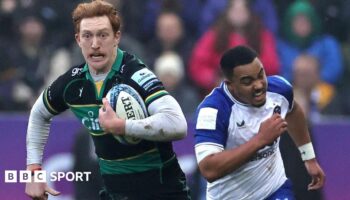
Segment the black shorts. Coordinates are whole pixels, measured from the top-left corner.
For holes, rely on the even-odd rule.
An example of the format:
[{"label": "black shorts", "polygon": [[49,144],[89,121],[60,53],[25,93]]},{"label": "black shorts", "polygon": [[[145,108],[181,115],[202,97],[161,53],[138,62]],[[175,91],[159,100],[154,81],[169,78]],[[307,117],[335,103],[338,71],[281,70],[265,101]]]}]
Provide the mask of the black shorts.
[{"label": "black shorts", "polygon": [[189,189],[186,183],[186,178],[179,165],[176,159],[176,161],[163,168],[155,170],[132,174],[118,175],[103,175],[104,182],[106,188],[100,192],[100,199],[103,200],[190,200],[190,194]]}]

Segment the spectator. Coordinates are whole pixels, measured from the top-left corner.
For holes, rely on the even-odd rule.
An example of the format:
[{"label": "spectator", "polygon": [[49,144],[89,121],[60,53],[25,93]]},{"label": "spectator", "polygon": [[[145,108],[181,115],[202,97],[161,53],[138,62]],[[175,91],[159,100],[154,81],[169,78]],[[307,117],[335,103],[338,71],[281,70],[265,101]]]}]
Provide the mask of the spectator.
[{"label": "spectator", "polygon": [[36,16],[32,15],[29,15],[19,20],[18,24],[19,34],[19,39],[9,50],[14,64],[19,72],[19,79],[15,86],[14,95],[15,100],[19,105],[18,109],[22,110],[26,110],[30,108],[38,94],[38,92],[44,82],[44,78],[49,69],[49,55],[52,51],[51,47],[45,44],[45,27],[41,20]]},{"label": "spectator", "polygon": [[288,80],[292,81],[293,71],[292,66],[297,56],[303,53],[306,53],[314,56],[318,59],[320,66],[321,80],[333,85],[339,80],[343,69],[342,58],[340,46],[335,38],[330,35],[325,34],[321,32],[321,26],[320,19],[311,4],[306,1],[297,1],[289,6],[284,18],[282,38],[278,42],[278,50],[281,61],[281,74]]},{"label": "spectator", "polygon": [[166,11],[167,12],[163,12],[158,16],[156,26],[156,37],[154,38],[148,43],[147,50],[149,65],[152,67],[156,58],[162,54],[167,51],[173,51],[180,55],[184,63],[188,63],[188,58],[190,54],[192,46],[191,38],[185,34],[184,25],[182,20],[179,15],[174,12],[170,12]]},{"label": "spectator", "polygon": [[[338,83],[336,88],[337,90],[336,96],[333,99],[329,106],[325,109],[324,113],[328,114],[329,115],[337,115],[350,116],[350,92],[349,94],[350,81],[349,76],[350,78],[350,28],[347,28],[346,34],[348,34],[347,38],[342,44],[342,53],[344,60],[344,70]],[[348,27],[350,26],[345,26]]]},{"label": "spectator", "polygon": [[[143,16],[145,15],[146,11],[146,5],[148,1],[142,0],[108,0],[112,3],[116,5],[117,4],[117,8],[120,8],[120,12],[124,22],[126,22],[122,28],[123,30],[123,38],[126,34],[127,35],[142,43],[145,42],[145,36],[143,28]],[[133,22],[131,23],[128,22]],[[137,56],[136,52],[135,53]]]},{"label": "spectator", "polygon": [[174,12],[178,14],[184,22],[184,26],[187,31],[187,34],[191,35],[194,39],[198,34],[198,30],[197,30],[199,18],[199,13],[201,9],[200,5],[199,0],[189,0],[191,1],[185,0],[148,0],[146,5],[146,9],[144,13],[143,22],[143,30],[144,40],[147,41],[153,38],[156,22],[157,16],[161,13],[165,11]]},{"label": "spectator", "polygon": [[0,33],[0,42],[3,43],[3,41],[13,40],[14,32],[13,27],[15,11],[18,6],[18,4],[16,0],[1,0],[0,3],[0,22],[1,26]]},{"label": "spectator", "polygon": [[334,87],[331,85],[320,80],[319,68],[319,64],[317,58],[306,54],[302,54],[296,58],[293,64],[293,78],[294,92],[295,98],[302,107],[304,112],[308,118],[310,122],[314,122],[319,120],[320,116],[320,112],[326,107],[327,107],[333,98],[335,93]]},{"label": "spectator", "polygon": [[202,36],[196,44],[193,50],[189,65],[189,73],[193,81],[200,89],[203,95],[208,94],[221,80],[219,65],[220,56],[225,50],[238,45],[248,45],[257,50],[264,65],[267,75],[279,74],[279,61],[275,44],[275,39],[272,33],[265,28],[260,22],[260,18],[254,15],[250,9],[247,1],[243,0],[231,0],[224,14],[220,20]]},{"label": "spectator", "polygon": [[[253,11],[262,18],[262,20],[267,29],[272,32],[276,34],[278,29],[278,19],[276,11],[274,4],[274,1],[270,0],[252,0],[251,2]],[[229,0],[208,0],[204,3],[203,8],[201,14],[201,19],[199,23],[199,28],[200,34],[205,32],[216,20],[225,9],[225,8],[229,2]]]},{"label": "spectator", "polygon": [[47,42],[46,28],[39,16],[33,14],[23,15],[18,21],[19,39],[9,49],[11,59],[18,72],[18,78],[13,90],[13,97],[16,104],[16,110],[28,110],[33,104],[35,99],[38,95],[40,90],[45,85],[45,81],[49,80],[53,73],[54,75],[61,74],[62,70],[60,71],[61,64],[70,64],[69,54],[65,53],[66,49],[62,48],[58,50],[52,45]]},{"label": "spectator", "polygon": [[18,76],[18,72],[15,67],[11,59],[9,59],[9,55],[6,47],[1,44],[0,47],[0,111],[10,111],[15,109],[16,105],[13,98],[12,93],[14,86],[14,85],[17,80]]},{"label": "spectator", "polygon": [[179,103],[185,115],[188,119],[195,111],[196,107],[200,101],[199,102],[199,97],[196,90],[189,85],[184,79],[185,72],[184,65],[183,61],[179,55],[173,52],[166,52],[159,56],[156,60],[154,65],[156,74],[162,82],[164,86],[167,90]]}]

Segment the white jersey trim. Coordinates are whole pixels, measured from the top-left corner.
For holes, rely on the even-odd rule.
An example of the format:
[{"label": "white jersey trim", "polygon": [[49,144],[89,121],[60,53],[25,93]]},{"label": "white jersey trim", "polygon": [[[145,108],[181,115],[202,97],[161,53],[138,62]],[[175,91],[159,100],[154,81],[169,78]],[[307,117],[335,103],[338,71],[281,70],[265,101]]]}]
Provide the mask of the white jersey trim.
[{"label": "white jersey trim", "polygon": [[195,145],[195,151],[197,160],[197,164],[198,163],[206,157],[212,154],[218,153],[224,151],[224,147],[221,145],[215,143],[211,143],[207,142],[206,143],[202,143]]}]

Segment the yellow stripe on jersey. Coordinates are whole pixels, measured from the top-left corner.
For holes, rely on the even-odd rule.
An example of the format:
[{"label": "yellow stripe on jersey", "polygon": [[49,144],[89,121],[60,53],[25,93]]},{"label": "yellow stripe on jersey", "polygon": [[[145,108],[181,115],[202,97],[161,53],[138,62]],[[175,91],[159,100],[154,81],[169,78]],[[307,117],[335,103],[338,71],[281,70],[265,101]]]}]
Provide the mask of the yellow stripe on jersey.
[{"label": "yellow stripe on jersey", "polygon": [[95,84],[97,92],[97,96],[101,95],[100,94],[101,89],[103,84],[103,80],[99,81],[96,81]]},{"label": "yellow stripe on jersey", "polygon": [[160,91],[154,93],[146,98],[145,103],[146,105],[155,98],[160,97],[158,96],[163,96],[167,94],[168,94],[168,92],[164,90],[160,90]]},{"label": "yellow stripe on jersey", "polygon": [[93,136],[103,136],[109,134],[111,134],[106,132],[98,133],[94,133],[90,131],[89,130],[89,134],[91,134]]}]

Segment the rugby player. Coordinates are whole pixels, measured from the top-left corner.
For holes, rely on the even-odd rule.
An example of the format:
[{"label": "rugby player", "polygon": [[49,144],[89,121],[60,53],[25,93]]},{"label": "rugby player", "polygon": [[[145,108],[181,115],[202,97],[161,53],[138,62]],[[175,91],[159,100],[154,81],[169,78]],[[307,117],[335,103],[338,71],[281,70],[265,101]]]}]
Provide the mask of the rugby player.
[{"label": "rugby player", "polygon": [[[45,89],[31,109],[27,133],[27,169],[32,171],[41,170],[43,152],[49,133],[51,118],[65,111],[69,108],[88,130],[94,142],[96,153],[99,158],[99,164],[105,187],[100,193],[100,198],[109,200],[120,199],[136,200],[159,199],[190,199],[189,192],[184,174],[179,166],[177,158],[173,150],[171,141],[184,138],[187,133],[187,124],[183,113],[178,103],[165,89],[154,73],[147,68],[144,63],[135,56],[118,48],[121,35],[120,29],[121,21],[115,7],[108,3],[101,0],[97,0],[89,3],[82,3],[77,6],[72,14],[75,31],[75,38],[81,50],[86,62],[80,65],[70,68],[67,72],[56,79],[49,87]],[[144,101],[150,116],[140,120],[120,120],[104,97],[111,87],[120,83],[126,84],[132,87],[140,94]],[[59,192],[50,187],[45,183],[38,183],[32,182],[26,184],[25,194],[34,199],[47,199],[49,194],[59,196]],[[132,145],[126,145],[119,142],[113,135],[136,137],[142,139],[139,143]]]},{"label": "rugby player", "polygon": [[292,190],[292,184],[286,176],[279,148],[279,138],[282,133],[288,130],[288,132],[299,149],[306,168],[313,181],[308,186],[309,191],[321,188],[324,184],[325,176],[323,171],[316,160],[305,118],[300,106],[294,101],[292,86],[283,78],[279,76],[266,77],[264,68],[255,51],[245,46],[238,46],[225,52],[220,61],[222,71],[226,79],[205,98],[198,108],[196,116],[195,139],[195,152],[200,171],[207,180],[207,200],[230,200],[278,200],[295,200]]}]

